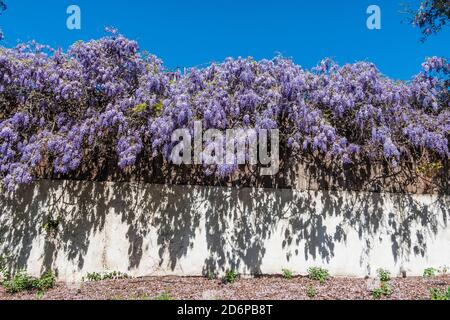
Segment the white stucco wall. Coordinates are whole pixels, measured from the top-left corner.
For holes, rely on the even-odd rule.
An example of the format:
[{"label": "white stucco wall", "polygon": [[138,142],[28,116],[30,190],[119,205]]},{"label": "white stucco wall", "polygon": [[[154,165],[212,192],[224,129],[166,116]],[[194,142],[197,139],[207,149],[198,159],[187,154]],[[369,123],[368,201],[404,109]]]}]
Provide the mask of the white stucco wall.
[{"label": "white stucco wall", "polygon": [[[450,266],[450,253],[449,196],[363,193],[359,192],[326,192],[272,189],[248,189],[184,186],[173,186],[120,183],[55,182],[43,181],[31,186],[22,188],[14,194],[0,196],[0,218],[1,246],[13,259],[15,268],[25,268],[32,274],[37,275],[49,268],[56,270],[60,281],[77,281],[89,272],[120,271],[133,276],[172,275],[201,275],[209,271],[222,273],[228,268],[234,268],[244,275],[280,273],[283,267],[304,275],[310,266],[326,267],[335,276],[359,276],[374,275],[377,268],[382,267],[397,275],[404,269],[408,275],[421,275],[426,267]],[[50,215],[62,218],[55,235],[46,234],[42,226]]]}]

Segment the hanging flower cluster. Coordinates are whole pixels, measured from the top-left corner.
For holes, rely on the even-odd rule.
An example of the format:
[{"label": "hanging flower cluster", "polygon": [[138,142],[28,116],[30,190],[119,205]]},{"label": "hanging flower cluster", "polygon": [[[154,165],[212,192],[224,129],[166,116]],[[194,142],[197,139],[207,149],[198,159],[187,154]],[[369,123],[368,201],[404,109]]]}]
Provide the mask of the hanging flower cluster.
[{"label": "hanging flower cluster", "polygon": [[423,37],[424,35],[423,41],[429,35],[438,33],[447,24],[450,19],[450,2],[447,0],[423,0],[420,5],[417,11],[413,13],[413,17],[412,21],[413,25],[418,26],[422,31]]}]

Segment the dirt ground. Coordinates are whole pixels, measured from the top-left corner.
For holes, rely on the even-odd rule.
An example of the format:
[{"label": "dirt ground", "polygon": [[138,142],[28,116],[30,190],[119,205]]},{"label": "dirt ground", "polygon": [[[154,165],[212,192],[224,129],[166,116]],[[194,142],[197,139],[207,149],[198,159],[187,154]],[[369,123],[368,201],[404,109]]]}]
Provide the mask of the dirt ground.
[{"label": "dirt ground", "polygon": [[[0,287],[0,300],[33,299],[56,300],[150,300],[155,299],[194,300],[271,300],[336,299],[340,300],[351,299],[373,299],[372,290],[381,284],[375,279],[333,278],[322,284],[304,277],[296,277],[292,279],[286,279],[279,277],[240,278],[231,284],[224,284],[219,280],[210,280],[198,277],[150,277],[136,279],[110,280],[95,282],[84,282],[76,284],[67,284],[59,283],[52,289],[42,295],[35,292],[30,292],[15,294],[7,294],[4,289]],[[447,289],[450,285],[450,276],[443,276],[428,279],[420,277],[400,278],[393,278],[388,282],[394,293],[389,297],[382,297],[382,299],[430,300],[430,288]]]}]

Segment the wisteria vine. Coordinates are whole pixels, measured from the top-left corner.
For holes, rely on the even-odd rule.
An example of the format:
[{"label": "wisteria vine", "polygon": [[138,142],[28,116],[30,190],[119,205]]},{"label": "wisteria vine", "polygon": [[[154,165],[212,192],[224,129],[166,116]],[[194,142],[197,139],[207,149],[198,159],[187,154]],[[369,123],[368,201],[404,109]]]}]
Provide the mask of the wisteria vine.
[{"label": "wisteria vine", "polygon": [[440,31],[447,25],[450,18],[450,2],[447,0],[423,0],[420,5],[417,11],[413,13],[413,17],[412,21],[413,25],[418,26],[422,31],[424,38],[421,40],[425,40],[429,35],[438,33]]},{"label": "wisteria vine", "polygon": [[[423,63],[421,72],[410,81],[395,81],[382,75],[373,63],[361,62],[339,66],[327,58],[312,70],[305,70],[288,59],[277,57],[272,60],[228,59],[222,63],[214,63],[205,68],[171,72],[165,69],[158,57],[140,52],[137,43],[126,38],[113,29],[110,34],[102,39],[76,43],[66,52],[35,43],[21,44],[14,48],[0,48],[0,173],[3,186],[9,190],[37,179],[42,169],[65,175],[77,171],[85,164],[107,159],[116,159],[118,168],[132,170],[143,151],[150,156],[143,161],[150,161],[159,155],[168,161],[172,147],[171,134],[177,128],[192,128],[194,121],[203,121],[204,129],[214,128],[223,129],[239,126],[260,129],[279,128],[283,145],[295,156],[300,157],[313,154],[345,165],[361,159],[381,160],[394,167],[405,161],[420,159],[447,161],[449,154],[450,112],[449,87],[450,65],[445,58],[431,57]],[[209,174],[223,176],[232,175],[240,167],[228,164],[205,168]]]}]

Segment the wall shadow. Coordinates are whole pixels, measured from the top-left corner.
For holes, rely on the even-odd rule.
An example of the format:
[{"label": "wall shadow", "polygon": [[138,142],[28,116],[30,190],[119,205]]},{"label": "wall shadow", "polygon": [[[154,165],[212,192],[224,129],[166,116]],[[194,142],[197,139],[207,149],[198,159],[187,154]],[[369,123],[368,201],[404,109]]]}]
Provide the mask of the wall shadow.
[{"label": "wall shadow", "polygon": [[[0,195],[0,240],[3,251],[10,253],[12,271],[25,268],[30,259],[37,259],[33,249],[36,239],[44,239],[43,249],[37,253],[42,260],[42,272],[51,269],[58,272],[55,261],[61,255],[82,270],[93,233],[101,233],[104,229],[108,213],[120,218],[127,226],[128,253],[121,259],[128,259],[129,269],[140,267],[148,246],[148,235],[154,234],[158,242],[151,244],[158,247],[159,265],[174,270],[182,258],[189,255],[199,231],[204,229],[208,254],[203,263],[203,273],[224,271],[229,268],[244,270],[249,274],[260,275],[263,259],[274,254],[265,244],[271,237],[281,232],[282,241],[276,250],[281,250],[288,261],[295,256],[303,255],[306,260],[328,263],[335,255],[335,249],[338,244],[347,242],[349,231],[356,231],[366,251],[360,253],[361,266],[370,252],[371,242],[377,240],[381,230],[389,235],[391,249],[395,261],[401,261],[410,255],[426,256],[427,241],[448,225],[450,198],[445,195],[421,196],[406,194],[386,194],[365,192],[313,191],[298,191],[290,189],[274,189],[149,185],[137,183],[113,183],[62,181],[42,181],[33,185],[22,187],[14,195]],[[59,224],[54,233],[44,230],[43,226],[46,221],[59,218]],[[327,227],[325,220],[337,217],[338,225],[334,228]]]}]

